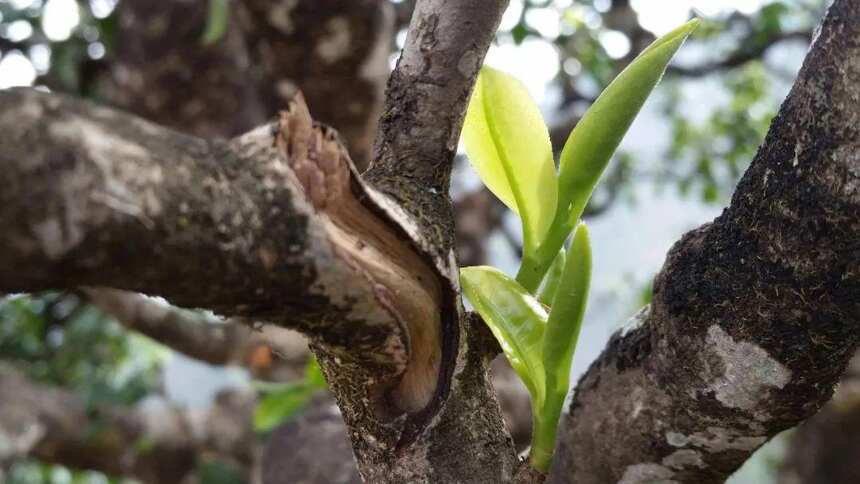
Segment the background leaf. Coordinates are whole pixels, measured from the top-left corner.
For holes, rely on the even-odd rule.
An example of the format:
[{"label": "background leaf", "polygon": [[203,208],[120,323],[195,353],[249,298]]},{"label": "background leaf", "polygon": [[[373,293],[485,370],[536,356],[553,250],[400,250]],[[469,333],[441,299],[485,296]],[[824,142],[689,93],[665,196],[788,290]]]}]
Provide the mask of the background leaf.
[{"label": "background leaf", "polygon": [[485,66],[480,74],[468,108],[463,131],[463,137],[468,158],[488,188],[522,218],[524,227],[524,244],[527,250],[540,242],[550,225],[555,214],[557,202],[557,180],[548,131],[540,112],[523,84],[512,76]]},{"label": "background leaf", "polygon": [[229,0],[209,0],[207,20],[205,30],[201,40],[203,45],[210,45],[220,40],[226,31],[229,15],[228,4]]},{"label": "background leaf", "polygon": [[259,432],[267,432],[298,413],[310,399],[315,390],[302,383],[297,383],[271,393],[261,399],[254,414],[254,428]]},{"label": "background leaf", "polygon": [[461,280],[463,291],[495,336],[512,366],[523,381],[532,396],[532,406],[538,410],[542,404],[545,392],[544,371],[541,358],[542,343],[547,316],[546,312],[537,300],[515,281],[497,269],[486,266],[465,267],[461,271]]},{"label": "background leaf", "polygon": [[311,358],[306,365],[303,380],[281,384],[261,383],[256,384],[258,389],[266,394],[259,402],[254,415],[254,429],[259,432],[267,432],[301,412],[304,407],[317,392],[326,388],[327,386],[316,358]]}]

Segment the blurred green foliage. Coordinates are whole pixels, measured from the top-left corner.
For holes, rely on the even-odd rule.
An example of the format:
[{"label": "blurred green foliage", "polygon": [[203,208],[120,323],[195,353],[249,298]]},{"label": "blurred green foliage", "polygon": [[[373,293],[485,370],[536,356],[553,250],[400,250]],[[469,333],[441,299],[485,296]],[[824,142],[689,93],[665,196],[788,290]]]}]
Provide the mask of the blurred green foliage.
[{"label": "blurred green foliage", "polygon": [[65,387],[73,390],[87,402],[120,405],[130,405],[159,388],[160,380],[159,352],[147,341],[130,333],[96,309],[85,304],[76,296],[67,294],[48,294],[40,297],[16,296],[0,301],[0,359],[13,364],[35,381]]},{"label": "blurred green foliage", "polygon": [[662,167],[665,171],[660,179],[664,183],[674,183],[684,195],[697,195],[706,203],[723,203],[754,155],[766,132],[777,108],[770,97],[770,86],[767,73],[760,61],[751,61],[741,68],[725,74],[727,100],[714,107],[702,122],[697,122],[688,117],[676,115],[682,103],[696,103],[695,99],[687,99],[676,82],[665,104],[665,112],[671,125],[670,143],[667,153],[668,162]]},{"label": "blurred green foliage", "polygon": [[[74,294],[52,293],[39,296],[18,295],[0,299],[0,361],[13,365],[35,381],[63,387],[74,391],[88,404],[132,405],[159,388],[163,349],[142,337],[130,333],[96,309],[87,305]],[[63,483],[90,484],[105,482],[117,483],[122,481],[94,472],[70,471],[59,466],[45,465],[30,459],[12,464],[7,480],[11,484]]]},{"label": "blurred green foliage", "polygon": [[290,382],[277,384],[260,382],[256,385],[261,397],[254,415],[254,427],[257,432],[265,433],[270,431],[279,425],[298,415],[309,402],[314,395],[327,388],[323,374],[315,358],[311,358],[305,368],[303,379]]}]

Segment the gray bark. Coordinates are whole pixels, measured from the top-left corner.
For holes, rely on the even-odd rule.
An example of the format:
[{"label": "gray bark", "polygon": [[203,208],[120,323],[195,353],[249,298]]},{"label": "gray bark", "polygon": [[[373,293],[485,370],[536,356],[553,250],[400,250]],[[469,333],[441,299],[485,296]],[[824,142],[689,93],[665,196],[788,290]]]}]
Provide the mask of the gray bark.
[{"label": "gray bark", "polygon": [[551,473],[554,482],[722,482],[769,438],[811,416],[827,400],[858,343],[860,312],[860,248],[857,243],[860,226],[860,108],[860,1],[836,0],[829,10],[795,84],[747,173],[739,184],[730,205],[720,217],[683,237],[673,248],[655,282],[652,306],[616,335],[577,386],[569,414],[564,418],[556,462]]}]

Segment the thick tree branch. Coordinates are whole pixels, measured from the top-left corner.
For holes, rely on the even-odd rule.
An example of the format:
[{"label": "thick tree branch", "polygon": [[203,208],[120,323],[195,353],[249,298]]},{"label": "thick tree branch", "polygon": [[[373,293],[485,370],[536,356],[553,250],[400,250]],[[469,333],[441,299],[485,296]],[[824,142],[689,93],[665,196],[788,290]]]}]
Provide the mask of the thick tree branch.
[{"label": "thick tree branch", "polygon": [[[486,377],[486,363],[475,345],[470,326],[462,326],[440,344],[440,317],[457,317],[451,299],[442,299],[436,271],[412,250],[429,244],[415,237],[409,217],[387,197],[362,184],[332,131],[312,124],[303,102],[294,102],[277,125],[266,126],[229,141],[207,141],[178,134],[133,117],[57,95],[18,89],[0,92],[0,161],[3,166],[0,223],[6,233],[0,241],[0,291],[16,292],[85,286],[99,286],[160,295],[182,306],[207,308],[225,315],[261,319],[308,333],[345,415],[364,477],[375,482],[429,482],[434,476],[478,473],[491,483],[513,473],[514,454]],[[433,444],[458,434],[460,457],[452,461],[449,449]],[[461,430],[478,418],[483,423],[464,439]],[[440,368],[440,351],[447,343],[449,355],[448,360]],[[437,389],[437,374],[446,376]],[[480,448],[483,458],[473,458]]]},{"label": "thick tree branch", "polygon": [[[278,126],[264,127],[228,142],[193,139],[126,115],[59,96],[27,90],[0,91],[0,119],[4,193],[0,205],[0,224],[6,231],[0,243],[0,291],[13,292],[82,286],[101,286],[161,295],[182,306],[207,308],[225,315],[261,319],[303,331],[338,357],[368,369],[377,392],[396,383],[412,357],[425,356],[410,368],[419,380],[411,395],[397,397],[394,405],[412,408],[433,392],[435,381],[421,380],[419,375],[433,374],[435,345],[410,346],[411,342],[432,341],[415,332],[438,327],[434,278],[421,271],[430,272],[380,214],[385,208],[371,203],[349,169],[348,159],[331,132],[312,126],[304,104],[296,103]],[[362,203],[352,195],[354,189],[361,193]]]},{"label": "thick tree branch", "polygon": [[434,243],[423,248],[434,257],[444,273],[451,273],[450,261],[453,245],[453,218],[448,194],[450,175],[465,112],[472,89],[487,49],[494,35],[508,0],[447,2],[442,0],[422,0],[416,5],[403,51],[397,65],[388,82],[385,105],[374,147],[373,163],[366,176],[370,183],[405,206],[414,208],[411,213],[417,222],[423,239]]},{"label": "thick tree branch", "polygon": [[148,483],[179,482],[195,469],[197,456],[207,451],[247,468],[253,467],[259,452],[250,420],[254,406],[254,398],[236,393],[222,393],[211,408],[203,410],[181,410],[161,401],[152,400],[135,408],[125,408],[101,405],[95,406],[64,390],[32,382],[19,372],[7,365],[0,365],[0,443],[0,462],[28,455],[45,461],[75,468],[100,470],[109,474],[134,477]]},{"label": "thick tree branch", "polygon": [[127,328],[149,337],[185,355],[213,365],[237,365],[246,367],[258,378],[285,380],[299,378],[309,357],[306,339],[297,333],[277,326],[267,325],[252,327],[250,322],[239,318],[224,320],[216,317],[174,307],[140,294],[108,288],[86,288],[82,290],[91,302]]},{"label": "thick tree branch", "polygon": [[557,458],[551,475],[555,483],[650,482],[657,480],[698,483],[722,482],[767,439],[809,417],[827,400],[858,343],[860,276],[860,159],[856,156],[860,141],[860,1],[837,0],[832,4],[795,84],[751,166],[739,184],[731,205],[718,219],[690,233],[675,245],[655,283],[653,305],[613,339],[579,383],[568,416],[564,419]]}]

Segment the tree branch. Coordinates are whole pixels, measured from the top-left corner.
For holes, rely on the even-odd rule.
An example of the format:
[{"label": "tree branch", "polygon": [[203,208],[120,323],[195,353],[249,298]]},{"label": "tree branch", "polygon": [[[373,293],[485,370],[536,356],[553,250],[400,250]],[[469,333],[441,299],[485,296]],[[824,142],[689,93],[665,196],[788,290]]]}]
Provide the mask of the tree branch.
[{"label": "tree branch", "polygon": [[[462,318],[456,262],[453,251],[453,219],[448,191],[451,166],[464,113],[477,73],[507,2],[503,0],[448,2],[436,0],[418,0],[404,50],[388,85],[384,112],[376,138],[373,162],[365,178],[374,188],[401,207],[401,226],[407,227],[416,246],[435,266],[441,284],[441,362],[437,387],[430,404],[422,411],[411,415],[400,432],[378,432],[372,441],[350,432],[363,479],[369,482],[455,482],[467,476],[475,482],[507,482],[514,473],[517,463],[512,444],[504,429],[500,411],[488,381],[488,364],[476,322]],[[362,409],[344,403],[343,395],[350,393],[350,383],[327,373],[349,427],[363,419]]]},{"label": "tree branch", "polygon": [[108,287],[160,295],[185,307],[203,307],[225,315],[262,319],[307,333],[330,352],[369,370],[377,394],[399,381],[411,358],[421,358],[409,368],[416,380],[410,383],[411,394],[394,397],[395,407],[419,407],[435,389],[434,355],[438,350],[431,328],[438,328],[437,280],[383,215],[385,207],[373,203],[348,165],[348,158],[331,131],[313,126],[303,102],[294,103],[279,125],[263,127],[228,142],[190,138],[125,115],[60,96],[28,90],[0,91],[0,160],[5,168],[0,180],[7,189],[0,196],[0,225],[7,231],[0,244],[0,292],[29,292],[82,285]]},{"label": "tree branch", "polygon": [[452,274],[452,252],[454,244],[453,217],[448,192],[453,161],[467,105],[478,73],[508,0],[447,2],[443,0],[422,0],[416,4],[403,51],[386,89],[386,99],[374,147],[373,162],[365,178],[376,188],[401,203],[417,222],[421,239],[433,242],[421,248],[433,256],[443,274]]},{"label": "tree branch", "polygon": [[[332,130],[313,125],[304,103],[297,99],[277,125],[266,126],[229,141],[207,141],[185,136],[123,114],[58,95],[17,89],[0,92],[0,162],[5,168],[0,176],[0,222],[5,234],[0,241],[0,292],[31,292],[54,288],[97,286],[160,295],[182,306],[207,308],[220,314],[266,320],[308,334],[350,428],[359,465],[365,478],[382,482],[425,482],[433,476],[480,473],[502,476],[512,474],[515,456],[486,377],[486,363],[474,344],[470,326],[454,327],[440,343],[440,317],[457,317],[452,298],[443,299],[438,272],[412,249],[430,245],[414,232],[407,211],[361,181]],[[482,428],[460,442],[462,458],[454,461],[434,443],[440,434],[457,433],[475,419],[478,408]],[[456,272],[446,274],[445,284],[456,284]],[[441,351],[446,346],[449,356],[442,365]],[[474,449],[480,449],[484,458],[474,459]]]},{"label": "tree branch", "polygon": [[216,317],[177,308],[140,294],[107,288],[85,288],[81,289],[91,302],[128,329],[141,333],[185,355],[213,365],[238,365],[246,367],[257,377],[284,381],[299,378],[309,357],[306,339],[297,333],[273,325],[262,325],[258,328],[252,328],[251,323],[238,318],[223,320]]},{"label": "tree branch", "polygon": [[715,72],[740,66],[755,59],[759,59],[772,47],[784,41],[791,40],[800,40],[809,41],[813,34],[808,31],[791,31],[769,36],[761,42],[753,39],[742,39],[738,48],[723,59],[695,66],[686,67],[672,64],[667,70],[668,74],[686,77],[701,77]]},{"label": "tree branch", "polygon": [[64,390],[32,382],[8,365],[0,365],[0,438],[5,444],[0,450],[0,461],[29,455],[45,461],[75,468],[100,470],[109,474],[134,477],[148,483],[179,482],[195,468],[197,454],[208,452],[224,457],[246,468],[252,467],[259,451],[250,421],[254,403],[253,398],[235,393],[222,393],[212,408],[204,410],[180,410],[160,401],[152,400],[133,409],[102,405],[93,406]]},{"label": "tree branch", "polygon": [[860,1],[837,0],[832,4],[795,84],[749,170],[739,184],[730,206],[719,218],[687,234],[673,248],[655,284],[652,308],[639,314],[631,326],[613,336],[606,350],[579,382],[568,416],[563,421],[557,458],[551,474],[554,482],[652,482],[656,480],[703,483],[722,482],[757,448],[775,434],[808,418],[827,400],[858,343],[860,276],[860,216],[860,165],[856,153],[860,145]]},{"label": "tree branch", "polygon": [[453,5],[441,0],[425,0],[417,2],[402,55],[388,82],[384,111],[376,141],[372,174],[381,171],[409,174],[409,179],[425,188],[445,193],[449,185],[451,166],[457,145],[467,104],[488,45],[493,38],[501,15],[507,5],[507,0],[493,0],[489,2],[465,1]]}]

